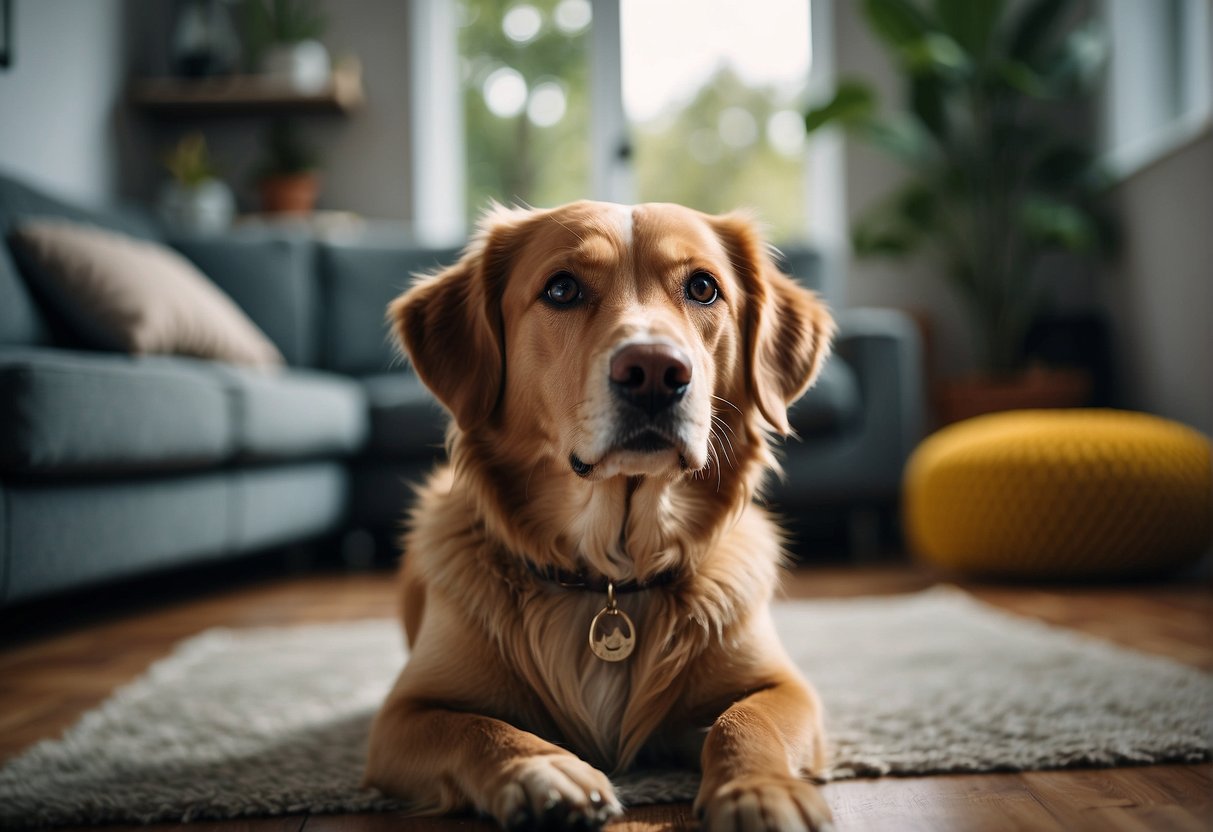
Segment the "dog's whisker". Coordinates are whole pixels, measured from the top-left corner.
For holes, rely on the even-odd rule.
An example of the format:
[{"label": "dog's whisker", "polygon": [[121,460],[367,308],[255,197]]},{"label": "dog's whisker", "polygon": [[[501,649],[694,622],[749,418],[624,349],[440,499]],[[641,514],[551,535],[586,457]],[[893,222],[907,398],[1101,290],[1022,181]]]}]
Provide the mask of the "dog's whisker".
[{"label": "dog's whisker", "polygon": [[729,432],[736,439],[737,435],[730,424],[717,414],[713,412],[712,417],[713,422],[719,425]]},{"label": "dog's whisker", "polygon": [[732,430],[732,428],[723,414],[719,411],[713,408],[711,412],[712,418]]},{"label": "dog's whisker", "polygon": [[587,399],[583,399],[574,403],[573,403],[566,408],[564,412],[565,416],[575,419],[578,415],[578,411],[585,405],[589,403]]},{"label": "dog's whisker", "polygon": [[739,414],[743,415],[741,410],[734,403],[723,397],[719,396],[715,394],[712,394],[712,398],[725,404],[726,404],[735,410]]},{"label": "dog's whisker", "polygon": [[[734,472],[739,468],[736,459],[736,450],[733,446],[730,438],[714,428],[709,431],[709,438],[719,443],[722,441],[727,447],[727,451],[721,446],[726,458]],[[713,417],[713,423],[717,422],[716,417]]]},{"label": "dog's whisker", "polygon": [[553,216],[550,218],[584,244],[585,238],[581,236],[578,232],[571,228],[557,217]]},{"label": "dog's whisker", "polygon": [[718,434],[719,438],[723,440],[728,447],[729,454],[731,455],[731,463],[735,471],[737,468],[737,455],[736,450],[733,446],[732,442],[729,437],[723,434]]},{"label": "dog's whisker", "polygon": [[716,492],[718,494],[722,486],[722,472],[723,466],[720,461],[718,451],[710,441],[708,445],[709,465],[714,458],[717,477]]}]

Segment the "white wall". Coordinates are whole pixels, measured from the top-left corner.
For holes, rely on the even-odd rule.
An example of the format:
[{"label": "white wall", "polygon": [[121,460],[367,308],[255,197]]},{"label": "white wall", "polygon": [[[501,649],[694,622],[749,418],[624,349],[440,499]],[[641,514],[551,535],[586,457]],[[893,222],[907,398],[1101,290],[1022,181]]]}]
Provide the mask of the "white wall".
[{"label": "white wall", "polygon": [[357,211],[368,216],[404,221],[411,217],[409,165],[410,151],[409,102],[408,4],[397,0],[325,0],[330,26],[324,40],[335,57],[345,53],[357,55],[362,60],[368,106],[348,119],[317,121],[312,128],[325,158],[325,185],[322,204]]},{"label": "white wall", "polygon": [[1124,249],[1117,273],[1106,285],[1125,405],[1175,419],[1213,435],[1213,132],[1207,130],[1201,138],[1142,170],[1117,187],[1115,197],[1124,225]]},{"label": "white wall", "polygon": [[[335,59],[347,54],[361,59],[366,93],[366,107],[347,117],[332,115],[306,115],[296,118],[305,141],[319,156],[323,173],[319,208],[353,211],[370,218],[406,221],[411,217],[410,176],[408,4],[400,0],[324,0],[321,4],[329,23],[323,40]],[[235,188],[243,210],[257,209],[251,178],[261,155],[260,143],[268,120],[258,117],[158,120],[136,115],[138,129],[133,144],[143,145],[125,169],[124,189],[144,200],[152,199],[167,175],[158,160],[187,131],[202,130],[221,175]],[[166,45],[173,20],[162,0],[128,0],[139,12],[132,17],[136,75],[162,75],[168,72]]]},{"label": "white wall", "polygon": [[[848,305],[899,307],[923,315],[929,323],[933,369],[935,374],[956,375],[974,369],[973,344],[965,309],[958,297],[928,263],[918,260],[858,259],[851,257],[844,296]],[[852,0],[837,0],[834,5],[835,59],[838,78],[861,77],[874,84],[884,105],[897,105],[904,95],[899,80],[882,47],[868,29],[861,11],[861,4]],[[849,226],[872,205],[896,187],[905,177],[904,168],[861,141],[847,139],[845,151],[846,212]]]},{"label": "white wall", "polygon": [[107,201],[116,196],[118,177],[118,140],[117,113],[125,80],[123,53],[123,0],[19,0],[14,4],[12,42],[15,62],[5,71],[0,69],[0,168],[68,196],[91,202]]}]

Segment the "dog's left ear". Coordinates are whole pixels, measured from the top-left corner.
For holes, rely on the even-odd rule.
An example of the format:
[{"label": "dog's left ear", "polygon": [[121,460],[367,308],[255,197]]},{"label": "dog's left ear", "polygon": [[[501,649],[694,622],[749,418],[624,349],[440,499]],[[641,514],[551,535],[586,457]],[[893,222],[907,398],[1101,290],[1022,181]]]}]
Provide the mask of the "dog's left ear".
[{"label": "dog's left ear", "polygon": [[792,432],[787,417],[788,407],[807,391],[816,378],[829,353],[836,327],[829,311],[813,292],[805,289],[777,268],[765,243],[748,217],[741,214],[716,218],[717,231],[745,288],[746,306],[744,319],[747,378],[747,391],[770,427],[782,437]]},{"label": "dog's left ear", "polygon": [[494,206],[481,220],[479,230],[458,262],[437,274],[421,277],[409,290],[388,305],[388,322],[420,379],[449,410],[461,430],[468,432],[491,418],[501,396],[505,370],[500,301],[501,286],[508,271],[511,252],[518,228],[530,217],[530,212]]}]

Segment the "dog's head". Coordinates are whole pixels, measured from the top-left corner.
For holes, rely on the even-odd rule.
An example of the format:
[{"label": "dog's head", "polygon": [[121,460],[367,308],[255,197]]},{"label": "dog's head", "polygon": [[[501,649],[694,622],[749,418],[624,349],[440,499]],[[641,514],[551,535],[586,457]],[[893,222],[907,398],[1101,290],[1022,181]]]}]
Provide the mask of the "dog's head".
[{"label": "dog's head", "polygon": [[750,221],[742,216],[711,217],[676,205],[648,204],[633,207],[580,201],[554,210],[493,209],[457,265],[423,279],[391,305],[389,316],[421,379],[450,411],[461,434],[491,437],[503,455],[553,461],[585,480],[698,471],[736,442],[761,442],[765,432],[788,434],[787,407],[810,386],[827,352],[834,323],[815,296],[778,271]]}]

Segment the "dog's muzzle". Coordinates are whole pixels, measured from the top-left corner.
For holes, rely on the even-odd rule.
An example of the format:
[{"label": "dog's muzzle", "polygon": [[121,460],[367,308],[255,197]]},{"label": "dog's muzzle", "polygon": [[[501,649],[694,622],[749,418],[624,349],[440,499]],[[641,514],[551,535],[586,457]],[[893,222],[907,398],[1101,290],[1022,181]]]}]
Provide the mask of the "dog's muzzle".
[{"label": "dog's muzzle", "polygon": [[[624,345],[615,352],[609,363],[609,385],[618,408],[616,429],[612,446],[616,450],[647,454],[670,450],[679,451],[679,463],[682,468],[688,467],[677,438],[680,415],[672,409],[686,396],[692,377],[692,364],[682,349],[665,342],[637,342]],[[583,461],[575,453],[570,456],[570,465],[577,476],[586,477],[594,470],[596,463]]]},{"label": "dog's muzzle", "polygon": [[692,370],[690,361],[681,350],[669,344],[657,342],[630,343],[617,351],[611,360],[609,369],[610,387],[616,398],[646,415],[651,420],[683,398],[691,382]]}]

